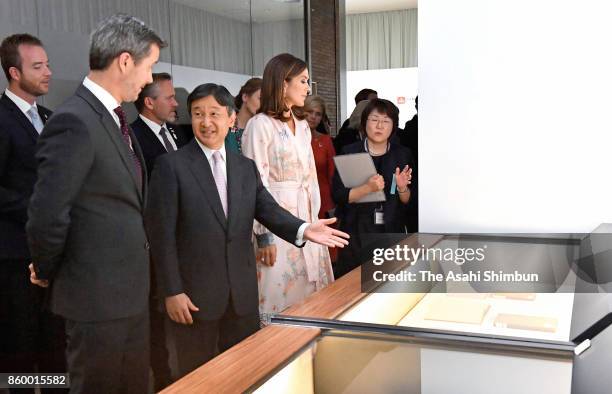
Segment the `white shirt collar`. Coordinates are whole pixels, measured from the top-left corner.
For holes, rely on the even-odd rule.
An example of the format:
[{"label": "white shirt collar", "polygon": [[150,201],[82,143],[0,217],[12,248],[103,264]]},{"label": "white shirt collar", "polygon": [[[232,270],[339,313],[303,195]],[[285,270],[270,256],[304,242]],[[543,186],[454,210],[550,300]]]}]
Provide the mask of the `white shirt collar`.
[{"label": "white shirt collar", "polygon": [[[194,138],[206,156],[208,161],[211,162],[212,158],[212,156],[215,151],[207,147],[201,143],[198,139],[194,137]],[[224,162],[226,162],[226,151],[224,143],[221,148],[217,150],[219,151]]]},{"label": "white shirt collar", "polygon": [[162,127],[165,127],[168,132],[168,128],[165,123],[161,125],[147,118],[141,114],[139,114],[139,116],[144,123],[156,134],[160,133]]},{"label": "white shirt collar", "polygon": [[25,115],[29,117],[28,111],[30,110],[33,105],[37,110],[36,102],[32,105],[6,88],[4,93]]},{"label": "white shirt collar", "polygon": [[114,97],[105,89],[99,85],[92,81],[87,77],[85,77],[83,83],[84,86],[89,90],[98,98],[113,117],[119,125],[119,119],[117,115],[114,111],[120,105]]}]

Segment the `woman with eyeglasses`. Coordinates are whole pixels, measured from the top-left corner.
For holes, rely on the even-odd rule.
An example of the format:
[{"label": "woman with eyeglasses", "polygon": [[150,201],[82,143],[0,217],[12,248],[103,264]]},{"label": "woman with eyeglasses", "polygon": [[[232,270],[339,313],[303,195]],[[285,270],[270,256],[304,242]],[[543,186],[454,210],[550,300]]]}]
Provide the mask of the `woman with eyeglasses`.
[{"label": "woman with eyeglasses", "polygon": [[[367,152],[373,160],[377,173],[360,186],[349,188],[345,187],[337,171],[333,177],[332,196],[337,205],[336,214],[339,221],[339,229],[351,235],[351,242],[348,247],[340,251],[339,259],[333,268],[336,278],[350,271],[368,259],[368,254],[364,252],[372,239],[371,234],[388,233],[405,233],[404,222],[405,210],[412,197],[411,192],[413,157],[410,151],[393,140],[392,136],[398,124],[399,112],[398,108],[388,100],[380,99],[369,100],[361,115],[360,130],[364,138],[343,148],[342,154],[350,154]],[[359,200],[369,194],[384,190],[386,200],[382,202],[372,202],[360,203]]]},{"label": "woman with eyeglasses", "polygon": [[[279,204],[294,215],[307,222],[317,221],[321,203],[316,167],[311,144],[311,132],[303,110],[304,103],[309,91],[309,76],[306,62],[289,54],[280,54],[271,59],[264,68],[260,112],[248,121],[242,140],[243,155],[254,160],[260,172],[263,184]],[[302,248],[272,235],[262,223],[256,223],[254,227],[258,245],[257,249],[260,314],[277,313],[304,299],[309,295],[333,282],[333,274],[329,252],[326,247],[308,241]]]}]

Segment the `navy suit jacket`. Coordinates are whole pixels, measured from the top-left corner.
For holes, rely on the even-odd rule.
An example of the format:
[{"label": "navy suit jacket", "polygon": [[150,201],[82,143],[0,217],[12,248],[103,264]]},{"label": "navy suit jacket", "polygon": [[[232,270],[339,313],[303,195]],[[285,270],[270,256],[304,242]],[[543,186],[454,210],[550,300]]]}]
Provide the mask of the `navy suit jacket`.
[{"label": "navy suit jacket", "polygon": [[[37,161],[35,157],[35,148],[39,135],[35,128],[27,117],[10,98],[3,94],[0,98],[0,260],[17,259],[29,261],[30,255],[28,248],[25,227],[27,219],[27,209],[36,179]],[[38,112],[44,124],[51,115],[51,111],[37,104]]]},{"label": "navy suit jacket", "polygon": [[[146,163],[147,171],[147,177],[149,180],[153,169],[155,161],[160,155],[167,153],[166,149],[146,123],[138,116],[136,120],[130,125],[140,145]],[[178,149],[185,145],[188,141],[180,128],[167,124],[167,128],[169,132],[168,138],[172,138],[174,141]]]}]

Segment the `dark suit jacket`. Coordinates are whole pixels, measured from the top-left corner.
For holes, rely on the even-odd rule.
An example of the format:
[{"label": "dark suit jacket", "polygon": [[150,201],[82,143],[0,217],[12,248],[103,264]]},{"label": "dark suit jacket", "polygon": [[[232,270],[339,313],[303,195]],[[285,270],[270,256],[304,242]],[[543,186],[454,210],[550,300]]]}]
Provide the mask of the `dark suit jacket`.
[{"label": "dark suit jacket", "polygon": [[195,139],[178,151],[161,156],[157,161],[150,183],[150,195],[146,216],[147,227],[152,249],[152,258],[156,269],[158,286],[162,297],[186,293],[201,311],[192,313],[197,320],[215,320],[221,318],[227,307],[231,295],[235,311],[239,315],[257,314],[258,310],[258,295],[255,259],[252,241],[253,220],[256,219],[276,234],[294,244],[299,227],[303,222],[279,206],[263,185],[255,163],[249,159],[227,150],[228,208],[228,219],[226,219],[208,160]]},{"label": "dark suit jacket", "polygon": [[[399,133],[399,139],[401,144],[411,150],[414,157],[413,179],[418,179],[418,115],[415,114],[413,118],[406,122],[404,130]],[[408,206],[406,219],[409,232],[418,232],[418,199],[415,198]],[[414,182],[411,187],[413,195],[418,192],[418,183]]]},{"label": "dark suit jacket", "polygon": [[[385,222],[384,226],[387,233],[395,233],[404,232],[405,220],[405,211],[408,207],[400,201],[398,193],[391,194],[392,177],[397,167],[402,170],[406,164],[412,168],[415,163],[410,150],[391,140],[389,152],[383,157],[380,174],[384,177],[386,201],[383,204]],[[344,186],[337,171],[336,170],[332,183],[332,197],[337,204],[336,215],[338,217],[340,229],[351,234],[357,230],[357,207],[358,203],[348,203],[348,198],[350,190]],[[360,141],[344,147],[342,154],[352,154],[365,152],[364,143]],[[411,194],[409,205],[418,197],[415,195],[413,186],[416,181],[413,174],[413,182],[410,186]]]},{"label": "dark suit jacket", "polygon": [[[167,153],[165,148],[155,134],[139,116],[131,125],[132,130],[137,138],[143,153],[147,169],[147,179],[151,179],[150,178],[154,163],[158,156]],[[167,124],[167,128],[169,132],[168,138],[173,138],[178,149],[185,145],[188,141],[180,128]]]},{"label": "dark suit jacket", "polygon": [[[36,156],[39,161],[38,178],[30,204],[27,230],[30,249],[39,277],[51,279],[51,310],[71,320],[84,321],[102,321],[134,316],[147,311],[149,287],[149,248],[143,224],[143,216],[146,194],[146,181],[140,189],[136,169],[127,146],[115,121],[103,105],[88,89],[81,85],[72,96],[57,109],[40,136]],[[143,164],[142,154],[136,139],[132,134],[132,146]]]},{"label": "dark suit jacket", "polygon": [[[0,260],[11,259],[22,259],[29,262],[30,254],[28,248],[25,227],[27,219],[27,208],[36,180],[37,161],[34,156],[36,143],[39,134],[25,114],[21,111],[13,101],[3,94],[0,98]],[[51,115],[51,111],[37,104],[39,115],[44,123]]]}]

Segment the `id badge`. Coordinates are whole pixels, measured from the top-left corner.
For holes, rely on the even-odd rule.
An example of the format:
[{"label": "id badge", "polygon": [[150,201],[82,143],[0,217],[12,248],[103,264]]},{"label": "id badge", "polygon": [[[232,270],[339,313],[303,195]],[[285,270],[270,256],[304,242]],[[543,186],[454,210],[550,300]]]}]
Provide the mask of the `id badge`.
[{"label": "id badge", "polygon": [[375,225],[384,225],[384,212],[382,208],[376,208],[374,212],[374,221]]}]

